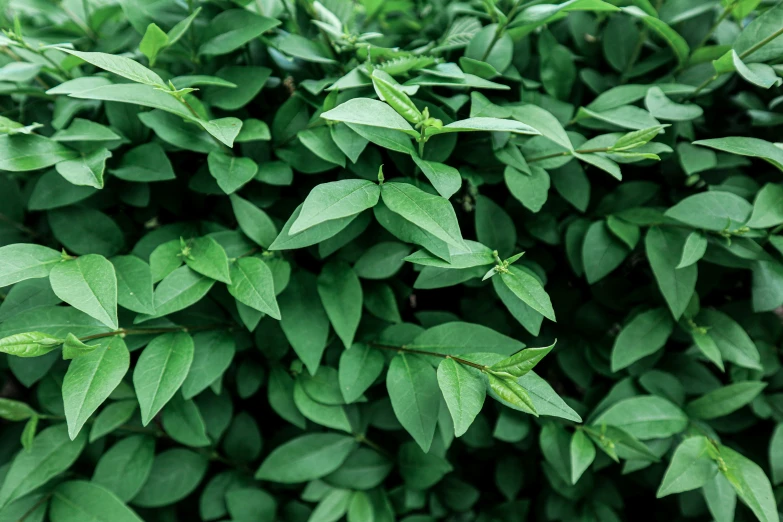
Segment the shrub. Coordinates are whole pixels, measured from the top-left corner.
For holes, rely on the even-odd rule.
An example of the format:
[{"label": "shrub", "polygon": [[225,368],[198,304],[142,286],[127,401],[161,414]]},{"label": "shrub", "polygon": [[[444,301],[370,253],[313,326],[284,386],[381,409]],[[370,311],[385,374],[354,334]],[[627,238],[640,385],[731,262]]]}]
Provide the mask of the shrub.
[{"label": "shrub", "polygon": [[472,522],[668,520],[777,521],[783,465],[783,382],[779,354],[783,292],[783,148],[780,143],[783,63],[783,4],[745,0],[715,2],[570,0],[557,5],[522,1],[280,0],[193,2],[158,0],[32,2],[4,1],[0,95],[0,418],[0,520],[36,522],[231,520],[237,522]]}]

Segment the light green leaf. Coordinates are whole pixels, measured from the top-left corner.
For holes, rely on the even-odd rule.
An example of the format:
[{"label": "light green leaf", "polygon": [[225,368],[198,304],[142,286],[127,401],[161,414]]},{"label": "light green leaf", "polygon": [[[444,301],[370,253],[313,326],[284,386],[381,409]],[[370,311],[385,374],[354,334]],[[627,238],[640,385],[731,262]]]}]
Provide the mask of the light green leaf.
[{"label": "light green leaf", "polygon": [[187,376],[194,357],[194,343],[190,335],[184,332],[162,334],[152,340],[144,350],[138,360],[134,369],[133,380],[134,385],[141,409],[142,422],[145,426],[156,416],[179,389]]},{"label": "light green leaf", "polygon": [[112,153],[103,147],[87,154],[83,154],[81,158],[59,162],[55,167],[58,173],[74,185],[89,186],[100,189],[104,187],[104,173],[106,161],[108,158],[112,157]]},{"label": "light green leaf", "polygon": [[54,492],[51,503],[50,514],[52,522],[82,522],[105,519],[109,518],[113,522],[143,522],[139,516],[122,502],[114,493],[100,485],[93,482],[81,481],[69,481],[58,485]]},{"label": "light green leaf", "polygon": [[98,52],[82,52],[66,48],[57,48],[59,50],[77,57],[95,66],[135,82],[147,85],[166,89],[165,83],[158,74],[129,58]]},{"label": "light green leaf", "polygon": [[317,280],[317,289],[327,315],[335,331],[347,350],[351,348],[362,314],[363,293],[359,278],[348,264],[341,262],[331,262],[324,266]]},{"label": "light green leaf", "polygon": [[775,500],[769,480],[762,469],[754,462],[728,447],[718,444],[719,453],[727,469],[723,473],[739,496],[761,522],[776,522],[779,518]]},{"label": "light green leaf", "polygon": [[453,122],[442,127],[427,127],[425,135],[429,136],[457,132],[489,131],[500,132],[508,132],[517,134],[534,135],[540,135],[539,131],[529,125],[513,120],[485,117],[475,117]]},{"label": "light green leaf", "polygon": [[679,319],[687,307],[694,292],[698,273],[696,264],[682,268],[678,268],[686,238],[685,234],[680,231],[654,227],[649,230],[645,239],[645,250],[659,288],[674,318]]},{"label": "light green leaf", "polygon": [[71,362],[63,382],[62,391],[65,408],[65,412],[70,439],[74,440],[90,417],[109,396],[120,383],[130,367],[130,356],[124,341],[119,336],[115,336],[107,343],[88,354],[78,357]]},{"label": "light green leaf", "polygon": [[199,54],[215,56],[230,53],[247,43],[280,24],[280,21],[255,14],[245,9],[229,9],[222,12],[211,20],[206,37],[199,49]]},{"label": "light green leaf", "polygon": [[21,243],[0,247],[0,287],[8,286],[27,279],[47,277],[52,269],[62,258],[61,253],[50,248],[41,245]]},{"label": "light green leaf", "polygon": [[151,23],[147,28],[145,33],[139,45],[139,49],[148,59],[150,63],[150,66],[154,66],[158,54],[169,45],[169,36],[155,24]]},{"label": "light green leaf", "polygon": [[81,453],[87,441],[87,437],[84,433],[72,442],[68,436],[66,424],[58,424],[42,431],[36,436],[31,450],[19,452],[13,460],[0,488],[0,511],[11,502],[29,493],[65,471],[74,463]]},{"label": "light green leaf", "polygon": [[227,194],[232,194],[255,177],[259,166],[250,158],[232,156],[219,151],[214,151],[209,153],[208,158],[208,164],[210,173],[216,180],[221,189]]},{"label": "light green leaf", "polygon": [[596,448],[582,429],[576,429],[571,437],[570,446],[571,476],[571,483],[576,484],[581,476],[593,462],[596,455]]},{"label": "light green leaf", "polygon": [[0,170],[15,172],[30,171],[48,167],[62,161],[69,160],[77,157],[78,153],[48,138],[33,134],[21,135],[23,134],[11,135],[5,134],[0,136]]},{"label": "light green leaf", "polygon": [[686,410],[690,416],[700,419],[711,419],[721,417],[729,414],[749,403],[768,385],[764,382],[749,381],[735,383],[721,387],[688,403]]},{"label": "light green leaf", "polygon": [[231,282],[228,286],[229,291],[237,300],[254,309],[269,315],[274,318],[280,320],[281,315],[275,295],[274,280],[272,272],[263,260],[253,257],[244,257],[236,260],[231,266]]},{"label": "light green leaf", "polygon": [[347,403],[355,402],[376,380],[383,370],[385,361],[383,355],[377,350],[363,343],[357,343],[341,353],[338,374],[340,389],[344,398]]},{"label": "light green leaf", "polygon": [[232,281],[229,272],[229,261],[225,251],[215,239],[209,236],[191,239],[186,248],[188,254],[183,256],[188,267],[194,271],[213,279],[226,283],[230,285]]},{"label": "light green leaf", "polygon": [[[694,141],[693,145],[699,145],[743,156],[757,157],[767,161],[781,170],[783,170],[783,149],[768,141],[756,138],[746,137],[725,137],[721,138]],[[718,194],[724,194],[726,193],[716,192]]]},{"label": "light green leaf", "polygon": [[592,424],[599,427],[604,424],[615,426],[635,437],[642,440],[668,437],[684,431],[688,424],[688,418],[682,410],[668,400],[661,397],[651,395],[627,398],[615,403],[593,420]]},{"label": "light green leaf", "polygon": [[466,249],[459,226],[454,209],[450,202],[442,197],[429,194],[407,183],[389,182],[381,185],[381,194],[384,203],[390,210],[423,229],[439,239],[459,248]]},{"label": "light green leaf", "polygon": [[674,324],[670,314],[662,307],[637,314],[629,323],[624,326],[615,340],[611,356],[611,370],[616,372],[629,366],[639,360],[660,350],[673,332]]},{"label": "light green leaf", "polygon": [[183,309],[197,302],[204,297],[214,284],[215,280],[199,274],[186,266],[182,266],[168,274],[155,289],[153,297],[155,314],[139,316],[135,322],[139,322],[157,317],[161,317]]},{"label": "light green leaf", "polygon": [[671,460],[655,497],[660,498],[675,493],[679,493],[699,488],[703,486],[717,474],[719,468],[711,457],[715,450],[711,447],[712,443],[706,437],[698,436],[685,439],[676,449],[672,456]]},{"label": "light green leaf", "polygon": [[366,98],[354,98],[332,109],[321,114],[322,118],[329,120],[402,131],[413,137],[418,137],[419,133],[412,128],[409,123],[390,106],[383,102]]},{"label": "light green leaf", "polygon": [[460,437],[467,431],[482,408],[486,394],[486,386],[480,374],[451,358],[446,358],[439,365],[437,371],[437,380],[454,423],[455,436]]},{"label": "light green leaf", "polygon": [[376,205],[381,193],[381,187],[367,180],[343,180],[318,185],[313,189],[303,203],[300,213],[289,230],[289,234],[294,235],[327,221],[348,217],[359,213]]},{"label": "light green leaf", "polygon": [[54,266],[49,276],[53,291],[63,301],[88,314],[113,329],[118,329],[117,308],[117,280],[114,267],[105,257],[95,254],[89,254],[75,259],[64,261]]},{"label": "light green leaf", "polygon": [[766,183],[757,194],[755,198],[751,215],[747,225],[752,228],[768,228],[783,224],[783,186],[771,183]]},{"label": "light green leaf", "polygon": [[537,279],[523,270],[513,266],[507,268],[508,272],[504,272],[500,274],[502,282],[521,300],[536,311],[540,313],[552,321],[556,321],[555,314],[549,296]]},{"label": "light green leaf", "polygon": [[339,468],[356,447],[357,443],[353,437],[331,433],[311,433],[299,437],[283,444],[272,451],[263,462],[255,475],[256,479],[288,484],[300,483],[316,479],[325,476]]},{"label": "light green leaf", "polygon": [[435,371],[427,361],[416,355],[402,353],[395,356],[390,364],[386,380],[386,385],[395,415],[402,425],[411,435],[424,452],[429,451],[435,432],[440,402],[438,384]]}]

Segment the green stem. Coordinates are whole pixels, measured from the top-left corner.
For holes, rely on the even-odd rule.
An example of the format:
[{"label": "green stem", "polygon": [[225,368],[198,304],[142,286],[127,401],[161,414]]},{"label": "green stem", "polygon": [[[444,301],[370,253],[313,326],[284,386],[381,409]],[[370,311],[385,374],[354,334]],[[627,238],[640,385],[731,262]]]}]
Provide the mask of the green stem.
[{"label": "green stem", "polygon": [[691,55],[696,51],[702,47],[707,43],[714,32],[723,20],[730,14],[736,4],[736,0],[727,5],[702,39],[693,49],[691,52]]},{"label": "green stem", "polygon": [[122,328],[114,331],[95,334],[79,338],[79,340],[83,342],[91,340],[116,336],[139,335],[161,334],[166,333],[211,330],[228,328],[228,325],[218,324],[211,324],[209,325],[183,326],[176,327],[154,328],[134,328],[130,329]]},{"label": "green stem", "polygon": [[[783,35],[783,26],[781,28],[740,54],[739,57],[742,60],[760,49],[781,35]],[[716,74],[706,80],[696,88],[696,90],[684,98],[685,101],[695,97],[721,75],[720,74]]]},{"label": "green stem", "polygon": [[[540,161],[553,158],[567,156],[572,154],[572,151],[562,151],[564,152],[555,153],[543,156],[533,158],[525,160],[529,163]],[[573,151],[573,153],[584,154],[592,153],[609,152],[611,148],[607,147],[602,148],[588,149],[577,150]]]},{"label": "green stem", "polygon": [[390,345],[379,343],[370,343],[372,346],[383,349],[393,351],[436,357],[444,359],[451,359],[461,364],[475,368],[483,372],[487,367],[483,365],[458,357],[446,354],[409,348],[403,345],[399,346]]}]

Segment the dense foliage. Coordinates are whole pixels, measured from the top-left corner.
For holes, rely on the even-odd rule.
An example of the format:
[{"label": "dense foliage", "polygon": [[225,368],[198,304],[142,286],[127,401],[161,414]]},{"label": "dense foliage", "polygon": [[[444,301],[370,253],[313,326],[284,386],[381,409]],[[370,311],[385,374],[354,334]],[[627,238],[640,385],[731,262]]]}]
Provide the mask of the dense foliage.
[{"label": "dense foliage", "polygon": [[0,280],[0,522],[186,521],[283,522],[474,522],[667,520],[778,521],[783,478],[783,377],[779,352],[783,329],[783,148],[782,144],[783,4],[754,0],[572,0],[559,4],[514,0],[213,0],[2,0],[0,9]]}]

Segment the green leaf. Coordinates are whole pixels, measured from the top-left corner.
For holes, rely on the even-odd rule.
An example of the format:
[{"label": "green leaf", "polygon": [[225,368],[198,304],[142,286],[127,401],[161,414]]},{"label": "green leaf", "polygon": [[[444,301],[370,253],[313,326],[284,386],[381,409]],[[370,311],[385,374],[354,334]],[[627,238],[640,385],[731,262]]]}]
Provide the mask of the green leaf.
[{"label": "green leaf", "polygon": [[726,446],[718,445],[720,455],[727,469],[723,473],[739,496],[761,522],[773,522],[779,517],[772,489],[768,479],[761,468],[754,462]]},{"label": "green leaf", "polygon": [[147,314],[154,314],[153,295],[153,279],[151,269],[147,263],[135,256],[118,256],[110,259],[114,268],[117,280],[118,304],[123,307],[138,313]]},{"label": "green leaf", "polygon": [[64,340],[42,332],[27,332],[11,335],[0,339],[0,352],[5,353],[19,357],[37,357],[50,352],[57,348]]},{"label": "green leaf", "polygon": [[766,183],[757,194],[753,204],[753,209],[747,225],[752,228],[768,228],[783,224],[783,186],[778,184]]},{"label": "green leaf", "polygon": [[405,92],[400,89],[398,83],[387,73],[379,69],[376,69],[372,72],[371,79],[376,92],[381,100],[389,104],[395,111],[409,122],[415,124],[420,122],[425,118]]},{"label": "green leaf", "polygon": [[435,432],[438,411],[440,403],[438,385],[435,371],[427,361],[416,355],[402,353],[395,356],[390,364],[386,379],[386,385],[395,415],[400,422],[424,452],[429,451]]},{"label": "green leaf", "polygon": [[156,455],[148,478],[139,492],[133,499],[134,505],[149,508],[160,507],[175,503],[185,498],[196,489],[207,471],[208,461],[206,457],[197,453],[180,448],[174,448]]},{"label": "green leaf", "polygon": [[311,433],[299,437],[287,442],[273,450],[262,463],[255,475],[256,479],[288,484],[304,482],[322,477],[338,469],[353,451],[357,444],[353,437],[330,433]]},{"label": "green leaf", "polygon": [[381,188],[376,184],[366,180],[343,180],[318,185],[310,193],[303,203],[300,213],[289,230],[289,234],[294,235],[327,221],[348,217],[359,213],[376,205],[381,193]]},{"label": "green leaf", "polygon": [[233,211],[242,232],[257,244],[265,248],[269,248],[275,241],[277,234],[277,228],[272,220],[264,211],[257,207],[252,203],[232,193],[230,199]]},{"label": "green leaf", "polygon": [[615,426],[635,437],[642,440],[668,437],[683,431],[688,426],[688,418],[682,410],[669,401],[661,397],[653,396],[639,396],[624,399],[612,405],[591,422],[595,426],[600,426],[604,424]]},{"label": "green leaf", "polygon": [[104,173],[106,161],[113,154],[104,148],[98,149],[77,159],[63,161],[56,164],[56,168],[57,172],[74,185],[89,186],[100,189],[104,187]]},{"label": "green leaf", "polygon": [[58,485],[52,498],[50,509],[50,517],[53,522],[78,522],[88,520],[98,520],[108,517],[113,521],[120,522],[142,522],[141,518],[129,508],[111,491],[93,482],[81,481],[69,481]]},{"label": "green leaf", "polygon": [[649,230],[645,239],[645,250],[659,288],[674,318],[679,319],[684,312],[693,295],[698,274],[696,265],[691,265],[684,268],[677,268],[680,264],[680,253],[684,248],[686,237],[679,231],[674,231],[662,228],[654,227]]},{"label": "green leaf", "polygon": [[60,252],[44,246],[32,244],[14,244],[0,247],[0,286],[4,287],[27,279],[47,277],[54,266],[63,259]]},{"label": "green leaf", "polygon": [[356,402],[362,395],[376,380],[380,375],[384,367],[384,357],[380,352],[363,343],[357,343],[341,353],[338,374],[340,390],[346,403]]},{"label": "green leaf", "polygon": [[259,166],[250,158],[232,156],[219,151],[211,151],[208,156],[208,164],[210,173],[215,179],[222,190],[227,194],[232,194],[255,177]]},{"label": "green leaf", "polygon": [[93,442],[112,432],[130,420],[134,413],[137,407],[137,402],[135,398],[130,400],[125,400],[114,402],[108,405],[96,416],[89,434],[89,441]]},{"label": "green leaf", "polygon": [[166,88],[165,83],[158,74],[129,58],[98,52],[82,52],[71,49],[63,48],[59,48],[59,50],[77,57],[95,66],[135,82],[155,87]]},{"label": "green leaf", "polygon": [[674,121],[689,121],[698,118],[703,114],[703,110],[697,104],[679,104],[671,101],[659,87],[653,87],[649,89],[645,98],[645,106],[654,117],[665,120]]},{"label": "green leaf", "polygon": [[538,413],[533,402],[526,389],[513,379],[502,378],[498,377],[492,373],[487,373],[490,389],[496,396],[520,410],[538,417]]},{"label": "green leaf", "polygon": [[0,418],[14,422],[26,420],[38,414],[37,412],[25,403],[5,398],[0,398]]},{"label": "green leaf", "polygon": [[496,373],[505,373],[515,378],[519,378],[525,375],[529,372],[554,348],[555,344],[544,347],[524,349],[517,353],[490,366],[490,370]]},{"label": "green leaf", "polygon": [[113,337],[111,341],[88,354],[78,357],[71,362],[63,382],[62,390],[65,407],[65,412],[70,439],[74,440],[90,417],[110,395],[120,383],[130,367],[130,356],[124,341],[119,337]]},{"label": "green leaf", "polygon": [[240,302],[254,309],[269,315],[274,318],[280,320],[281,314],[275,295],[274,280],[272,272],[263,260],[253,257],[244,257],[236,260],[231,266],[231,283],[228,287],[229,292]]},{"label": "green leaf", "polygon": [[182,266],[168,274],[155,289],[153,298],[155,314],[139,316],[136,322],[164,316],[186,308],[197,302],[204,297],[214,284],[215,280],[199,274],[186,266]]},{"label": "green leaf", "polygon": [[674,53],[677,59],[678,65],[683,65],[687,60],[690,54],[690,49],[685,39],[665,22],[659,18],[643,11],[635,6],[621,8],[625,12],[641,19],[644,24],[666,42]]},{"label": "green leaf", "polygon": [[630,150],[644,145],[656,137],[668,125],[661,125],[627,133],[620,137],[611,147],[611,151],[619,151]]},{"label": "green leaf", "polygon": [[706,236],[698,231],[692,231],[687,237],[683,246],[682,252],[679,263],[677,264],[676,269],[681,269],[693,265],[703,257],[707,249],[708,243]]},{"label": "green leaf", "polygon": [[382,102],[366,98],[354,98],[332,109],[321,114],[321,118],[328,120],[336,121],[402,131],[413,137],[418,137],[419,133],[412,128],[409,123],[390,106]]},{"label": "green leaf", "polygon": [[407,183],[389,182],[381,185],[381,195],[384,203],[390,210],[423,229],[439,239],[459,248],[466,249],[454,209],[449,201],[441,197],[429,194]]},{"label": "green leaf", "polygon": [[629,366],[642,358],[655,353],[663,347],[674,329],[674,322],[668,312],[661,307],[637,314],[629,323],[624,326],[615,340],[612,350],[611,359],[611,370],[616,372]]},{"label": "green leaf", "polygon": [[194,343],[190,335],[184,332],[162,334],[154,338],[143,351],[136,364],[133,375],[133,382],[141,409],[142,423],[146,426],[163,408],[180,388],[187,376],[194,357]]},{"label": "green leaf", "polygon": [[688,403],[686,410],[690,416],[700,419],[712,419],[727,415],[750,403],[766,387],[768,383],[748,381],[740,382],[721,387]]},{"label": "green leaf", "polygon": [[123,154],[119,167],[108,171],[113,175],[125,181],[140,182],[167,181],[176,178],[173,168],[162,147],[157,143],[153,142],[138,146]]},{"label": "green leaf", "polygon": [[491,131],[494,132],[508,132],[517,134],[532,135],[540,135],[539,131],[529,125],[513,120],[485,117],[475,117],[462,120],[456,121],[439,128],[435,127],[427,127],[424,135],[429,136],[457,132]]},{"label": "green leaf", "polygon": [[245,9],[229,9],[222,12],[211,20],[205,40],[199,48],[199,54],[215,56],[230,53],[247,43],[280,24],[280,21],[255,14]]},{"label": "green leaf", "polygon": [[145,33],[139,45],[139,49],[148,59],[150,63],[150,66],[154,66],[158,54],[169,45],[169,36],[164,32],[155,24],[151,23],[147,28]]},{"label": "green leaf", "polygon": [[211,442],[207,435],[205,424],[198,407],[193,400],[184,400],[180,394],[175,394],[163,410],[162,423],[165,432],[174,440],[184,445],[192,447],[202,447],[209,446]]},{"label": "green leaf", "polygon": [[71,442],[67,434],[67,428],[65,424],[59,424],[48,428],[42,431],[36,436],[31,450],[18,453],[12,462],[5,476],[0,492],[0,509],[5,508],[11,502],[33,491],[68,469],[74,463],[81,453],[87,441],[86,433]]},{"label": "green leaf", "polygon": [[745,368],[760,369],[760,357],[758,349],[746,332],[737,322],[727,315],[716,310],[708,309],[702,309],[696,319],[697,324],[707,328],[707,335],[715,342],[722,358]]},{"label": "green leaf", "polygon": [[63,301],[88,314],[113,329],[118,329],[117,308],[117,280],[114,267],[105,257],[95,254],[91,254],[64,261],[54,266],[49,276],[53,291]]},{"label": "green leaf", "polygon": [[362,314],[363,292],[358,276],[347,263],[336,262],[325,265],[318,277],[317,284],[318,293],[327,315],[335,331],[347,350],[351,348]]},{"label": "green leaf", "polygon": [[486,394],[486,386],[480,374],[451,358],[446,358],[439,365],[437,371],[437,380],[454,423],[455,436],[460,437],[467,431],[482,408]]},{"label": "green leaf", "polygon": [[329,333],[329,320],[318,295],[316,278],[307,272],[299,272],[293,276],[286,290],[281,294],[279,302],[281,313],[280,325],[287,339],[298,356],[306,366],[311,375],[315,374],[320,364],[321,358],[326,347]]},{"label": "green leaf", "polygon": [[[699,145],[742,156],[757,157],[765,160],[781,170],[783,170],[783,150],[772,143],[758,138],[742,137],[726,137],[713,139],[694,141],[693,145]],[[717,192],[709,194],[726,194]],[[733,206],[738,207],[739,203]]]},{"label": "green leaf", "polygon": [[595,447],[583,430],[576,429],[571,437],[570,446],[571,476],[571,483],[576,484],[580,478],[587,469],[592,464],[595,459],[596,453]]},{"label": "green leaf", "polygon": [[234,357],[236,351],[234,339],[226,330],[213,330],[215,331],[198,332],[193,335],[194,351],[193,361],[186,378],[182,385],[182,393],[185,399],[190,399],[196,396],[207,388],[221,376],[229,367]]},{"label": "green leaf", "polygon": [[630,252],[624,244],[611,234],[604,221],[596,221],[588,228],[582,244],[582,259],[587,281],[591,284],[596,283],[614,270],[623,262]]},{"label": "green leaf", "polygon": [[0,135],[0,170],[16,172],[35,170],[51,166],[61,161],[70,160],[77,157],[78,153],[64,146],[57,142],[44,137],[33,134],[23,135],[7,135]]},{"label": "green leaf", "polygon": [[530,174],[525,174],[512,167],[507,166],[504,171],[504,179],[507,186],[512,195],[524,205],[528,209],[533,212],[539,212],[547,200],[550,183],[550,178],[548,173],[543,169],[532,165]]},{"label": "green leaf", "polygon": [[701,436],[686,438],[676,449],[656,494],[657,499],[675,493],[679,493],[699,488],[703,486],[717,474],[718,467],[712,458],[715,450],[708,438]]},{"label": "green leaf", "polygon": [[213,279],[226,283],[230,285],[232,281],[229,272],[229,261],[225,251],[215,239],[209,236],[195,238],[189,242],[187,248],[189,253],[183,256],[188,267],[194,271]]},{"label": "green leaf", "polygon": [[500,274],[502,282],[521,300],[529,306],[552,321],[556,321],[555,315],[548,295],[538,280],[534,277],[522,270],[512,266],[508,268],[508,272],[504,272]]},{"label": "green leaf", "polygon": [[462,179],[458,170],[445,164],[421,159],[417,154],[413,153],[412,158],[416,164],[441,196],[448,199],[458,191],[462,185]]}]

